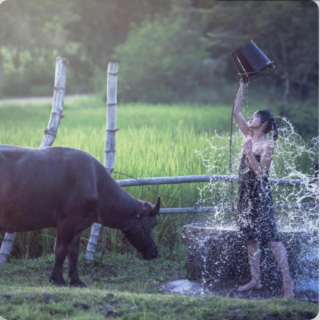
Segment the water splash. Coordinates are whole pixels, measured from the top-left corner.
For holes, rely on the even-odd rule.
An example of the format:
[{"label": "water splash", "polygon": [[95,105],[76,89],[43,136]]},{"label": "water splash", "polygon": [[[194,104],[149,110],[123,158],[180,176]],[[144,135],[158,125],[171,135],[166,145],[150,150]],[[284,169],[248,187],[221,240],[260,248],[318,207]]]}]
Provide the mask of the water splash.
[{"label": "water splash", "polygon": [[[319,197],[319,187],[318,183],[309,183],[313,177],[312,162],[318,158],[319,146],[319,138],[313,138],[307,143],[302,138],[294,129],[291,123],[285,118],[277,118],[279,134],[275,147],[274,157],[269,172],[269,176],[272,183],[272,192],[274,203],[278,205],[277,213],[279,217],[286,226],[293,226],[298,222],[300,229],[304,224],[308,229],[312,226],[317,228],[318,223],[318,215],[316,215]],[[198,189],[200,198],[199,202],[203,205],[217,207],[217,210],[212,214],[211,220],[218,221],[235,220],[227,213],[231,210],[224,208],[236,203],[237,195],[236,189],[231,199],[230,187],[230,183],[221,182],[217,182],[211,179],[210,183]],[[201,158],[203,164],[209,174],[229,175],[229,170],[228,157],[229,153],[228,138],[215,132],[212,137],[206,136],[208,143],[208,147],[201,151],[194,150]],[[242,153],[243,136],[239,131],[233,135],[233,151],[232,153],[233,165],[232,175],[238,176],[238,168]],[[300,184],[285,186],[281,185],[281,180],[300,180]],[[285,208],[281,211],[279,207]],[[306,207],[307,202],[310,206]],[[291,205],[292,211],[289,210]]]},{"label": "water splash", "polygon": [[[295,237],[300,237],[299,248],[295,252],[295,258],[303,275],[295,276],[296,292],[312,290],[318,297],[318,284],[319,254],[318,250],[319,202],[319,186],[317,182],[309,183],[313,178],[312,161],[318,160],[319,148],[319,138],[316,137],[306,142],[296,131],[287,118],[276,118],[279,133],[272,164],[269,170],[269,175],[272,182],[272,193],[277,221],[278,229],[292,236],[287,245],[297,246]],[[199,189],[199,204],[216,208],[203,225],[194,227],[203,230],[212,228],[217,233],[234,229],[236,211],[229,208],[235,208],[237,197],[237,186],[231,195],[231,183],[217,182],[211,179],[210,183]],[[215,132],[210,138],[207,134],[208,147],[200,151],[195,151],[201,158],[204,166],[209,174],[229,175],[229,143],[228,138]],[[210,258],[209,249],[212,238],[201,235],[197,231],[195,237],[200,239],[191,242],[202,255],[196,258],[204,264],[201,270],[201,278],[207,280],[211,276],[207,274],[214,270],[206,267]],[[242,153],[243,135],[238,131],[233,137],[233,145],[232,156],[233,162],[232,175],[238,175],[238,167]],[[292,181],[291,185],[285,186],[281,184],[281,180],[288,180]],[[227,252],[219,258],[225,260],[229,258]],[[293,182],[299,180],[299,184]],[[186,233],[187,237],[192,235]]]}]

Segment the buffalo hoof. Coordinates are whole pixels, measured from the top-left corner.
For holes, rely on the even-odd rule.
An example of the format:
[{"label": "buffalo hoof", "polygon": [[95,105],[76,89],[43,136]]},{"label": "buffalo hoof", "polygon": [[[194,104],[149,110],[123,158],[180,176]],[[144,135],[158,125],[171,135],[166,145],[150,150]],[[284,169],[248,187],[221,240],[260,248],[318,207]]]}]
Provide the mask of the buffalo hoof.
[{"label": "buffalo hoof", "polygon": [[67,284],[65,280],[64,281],[63,277],[56,278],[56,277],[51,276],[50,278],[50,282],[57,286],[62,286],[60,287],[67,286]]},{"label": "buffalo hoof", "polygon": [[80,280],[71,280],[70,278],[69,282],[69,286],[73,287],[86,288],[87,286]]}]

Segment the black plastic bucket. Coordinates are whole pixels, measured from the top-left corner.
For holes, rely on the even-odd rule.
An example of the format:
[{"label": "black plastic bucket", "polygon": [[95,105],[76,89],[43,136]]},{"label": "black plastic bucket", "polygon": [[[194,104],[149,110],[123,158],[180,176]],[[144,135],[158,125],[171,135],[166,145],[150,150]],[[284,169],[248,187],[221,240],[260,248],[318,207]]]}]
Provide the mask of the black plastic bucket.
[{"label": "black plastic bucket", "polygon": [[244,45],[233,52],[231,56],[240,74],[244,81],[249,81],[254,79],[263,74],[262,72],[272,68],[275,66],[274,64],[262,51],[251,39],[249,42]]}]

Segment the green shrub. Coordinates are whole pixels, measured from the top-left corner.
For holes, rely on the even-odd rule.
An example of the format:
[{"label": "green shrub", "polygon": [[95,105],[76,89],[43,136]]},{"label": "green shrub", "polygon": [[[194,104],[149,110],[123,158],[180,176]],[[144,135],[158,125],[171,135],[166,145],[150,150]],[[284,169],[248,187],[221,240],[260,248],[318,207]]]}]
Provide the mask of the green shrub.
[{"label": "green shrub", "polygon": [[[136,26],[131,30],[125,43],[115,48],[114,59],[120,62],[119,92],[120,98],[128,101],[173,103],[177,101],[202,102],[212,102],[217,100],[217,94],[213,94],[223,88],[223,84],[219,83],[216,79],[223,78],[222,74],[226,66],[219,60],[209,59],[209,55],[206,50],[208,45],[201,33],[201,25],[190,24],[189,19],[171,15],[171,16],[145,20],[140,26]],[[214,81],[218,87],[213,87]]]}]

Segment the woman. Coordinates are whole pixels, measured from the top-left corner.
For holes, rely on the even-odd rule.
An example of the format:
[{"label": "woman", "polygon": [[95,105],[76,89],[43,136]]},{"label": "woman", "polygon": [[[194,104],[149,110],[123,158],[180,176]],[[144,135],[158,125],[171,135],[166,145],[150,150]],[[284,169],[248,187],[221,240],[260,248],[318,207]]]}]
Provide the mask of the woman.
[{"label": "woman", "polygon": [[234,104],[233,115],[239,128],[247,139],[243,145],[243,153],[240,166],[239,175],[238,206],[238,224],[241,234],[246,242],[247,246],[249,263],[252,279],[246,284],[238,288],[238,292],[261,287],[260,280],[260,244],[268,244],[270,247],[280,267],[283,277],[283,284],[284,298],[288,299],[294,298],[293,287],[293,282],[290,276],[287,255],[286,251],[278,235],[274,217],[272,200],[270,188],[268,181],[268,171],[270,167],[274,152],[274,143],[268,139],[268,133],[273,129],[273,139],[276,140],[278,132],[272,113],[267,110],[261,110],[254,113],[247,123],[240,112],[243,94],[246,89],[246,84],[241,81],[239,87]]}]

